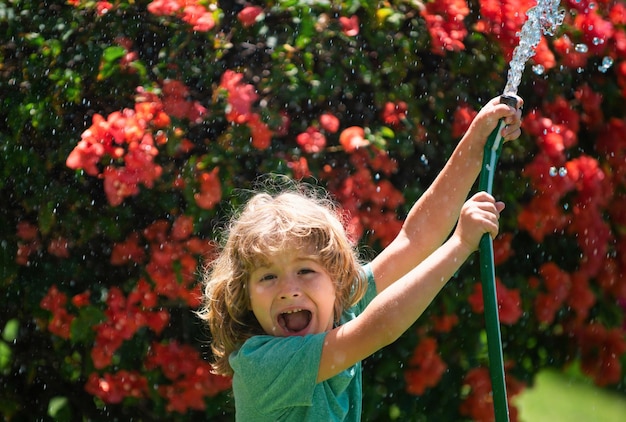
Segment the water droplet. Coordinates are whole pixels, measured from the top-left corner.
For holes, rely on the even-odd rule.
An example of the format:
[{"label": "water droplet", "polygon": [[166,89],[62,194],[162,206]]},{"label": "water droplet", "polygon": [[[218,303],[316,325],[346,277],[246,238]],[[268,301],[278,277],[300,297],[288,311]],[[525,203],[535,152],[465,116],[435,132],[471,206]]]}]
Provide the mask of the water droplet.
[{"label": "water droplet", "polygon": [[543,75],[545,71],[545,67],[543,65],[537,64],[532,67],[533,72],[538,75]]},{"label": "water droplet", "polygon": [[604,39],[598,37],[594,37],[592,41],[593,45],[595,45],[595,46],[604,44]]},{"label": "water droplet", "polygon": [[564,167],[562,167],[560,168],[558,173],[560,177],[565,177],[567,174],[567,169]]},{"label": "water droplet", "polygon": [[549,175],[553,177],[557,175],[557,171],[556,167],[552,166],[553,167],[550,167],[549,171]]},{"label": "water droplet", "polygon": [[578,44],[576,44],[575,49],[576,52],[581,53],[587,53],[588,51],[588,47],[586,44],[580,43]]},{"label": "water droplet", "polygon": [[604,73],[613,65],[614,61],[614,59],[613,58],[609,56],[605,56],[602,61],[602,63],[598,68],[598,70],[603,73]]}]

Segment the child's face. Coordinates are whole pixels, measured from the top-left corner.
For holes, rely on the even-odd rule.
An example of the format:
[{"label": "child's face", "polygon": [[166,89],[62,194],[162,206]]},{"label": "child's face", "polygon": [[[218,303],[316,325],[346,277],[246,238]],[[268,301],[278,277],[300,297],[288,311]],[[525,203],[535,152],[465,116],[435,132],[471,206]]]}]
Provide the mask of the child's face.
[{"label": "child's face", "polygon": [[270,257],[267,263],[252,270],[248,285],[252,311],[263,329],[270,336],[291,336],[325,332],[333,328],[334,318],[334,305],[336,297],[335,286],[329,275],[313,254],[308,254],[306,250],[295,249]]}]

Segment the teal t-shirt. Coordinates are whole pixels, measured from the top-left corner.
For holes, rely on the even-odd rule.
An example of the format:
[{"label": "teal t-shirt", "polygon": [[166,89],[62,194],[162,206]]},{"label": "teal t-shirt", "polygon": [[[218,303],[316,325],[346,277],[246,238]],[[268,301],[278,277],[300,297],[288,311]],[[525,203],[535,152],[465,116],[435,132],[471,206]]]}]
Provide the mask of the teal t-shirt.
[{"label": "teal t-shirt", "polygon": [[[231,354],[229,362],[234,372],[233,381],[233,390],[235,398],[236,421],[279,421],[360,421],[362,404],[361,367],[360,362],[332,378],[320,383],[316,383],[322,348],[326,333],[320,333],[303,336],[279,337],[260,335],[248,339],[239,350]],[[368,287],[365,296],[355,306],[344,312],[341,318],[342,324],[354,318],[362,312],[376,294],[374,279],[370,266],[366,265],[363,269],[367,275]]]}]

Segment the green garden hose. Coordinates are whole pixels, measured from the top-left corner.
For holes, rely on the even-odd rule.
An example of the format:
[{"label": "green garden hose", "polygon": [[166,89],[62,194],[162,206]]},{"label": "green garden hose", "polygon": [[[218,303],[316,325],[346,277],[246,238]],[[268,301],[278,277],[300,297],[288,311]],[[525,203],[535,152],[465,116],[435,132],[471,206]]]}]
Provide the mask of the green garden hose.
[{"label": "green garden hose", "polygon": [[[505,375],[496,289],[493,241],[489,234],[484,234],[479,245],[481,274],[489,363],[489,369],[492,385],[494,409],[496,422],[509,422],[509,413],[505,381]],[[495,168],[502,149],[503,139],[501,133],[506,123],[502,119],[486,141],[482,167],[479,180],[479,190],[492,194]],[[517,98],[509,96],[501,95],[500,102],[516,108],[517,104]]]}]

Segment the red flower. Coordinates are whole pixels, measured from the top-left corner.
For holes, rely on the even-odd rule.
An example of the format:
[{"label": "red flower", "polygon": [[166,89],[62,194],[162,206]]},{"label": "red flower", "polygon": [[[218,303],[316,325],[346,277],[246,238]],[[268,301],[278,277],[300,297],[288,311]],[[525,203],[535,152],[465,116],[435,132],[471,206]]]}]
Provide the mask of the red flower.
[{"label": "red flower", "polygon": [[363,128],[358,126],[353,126],[343,130],[340,135],[339,141],[342,146],[347,153],[351,153],[362,147],[369,145],[370,143],[365,137],[365,132]]},{"label": "red flower", "polygon": [[90,375],[86,384],[85,389],[88,393],[97,397],[107,403],[120,403],[125,397],[142,398],[148,396],[148,384],[147,379],[136,371],[131,371],[121,370],[116,373],[105,373],[101,378],[95,372]]},{"label": "red flower", "polygon": [[545,37],[542,37],[539,43],[535,49],[535,55],[531,58],[535,63],[542,66],[546,70],[553,69],[556,65],[556,59],[553,53],[549,47]]},{"label": "red flower", "polygon": [[580,348],[581,356],[581,368],[584,373],[592,377],[597,385],[604,386],[620,382],[622,369],[621,362],[621,357],[626,351],[626,341],[622,329],[609,329],[598,323],[592,323],[592,324],[578,328],[575,333]]},{"label": "red flower", "polygon": [[37,226],[26,221],[21,221],[17,224],[16,231],[16,236],[24,241],[30,241],[34,240],[38,238],[39,230]]},{"label": "red flower", "polygon": [[[520,293],[518,289],[509,289],[496,278],[496,290],[498,307],[498,311],[501,323],[511,325],[516,323],[523,314],[521,303]],[[483,292],[481,283],[476,283],[472,294],[468,297],[468,301],[474,313],[483,313],[484,309]]]},{"label": "red flower", "polygon": [[63,237],[58,237],[49,241],[48,248],[48,253],[59,258],[69,258],[69,243],[67,239]]},{"label": "red flower", "polygon": [[498,42],[505,54],[507,60],[511,60],[514,49],[518,44],[518,33],[526,20],[526,14],[519,11],[525,11],[536,4],[535,0],[480,0],[480,19],[476,25],[476,30],[491,35],[494,40]]},{"label": "red flower", "polygon": [[426,7],[421,11],[421,15],[425,19],[428,30],[431,36],[431,52],[442,55],[447,51],[460,51],[465,48],[463,41],[467,34],[467,30],[464,24],[464,19],[469,13],[469,9],[465,0],[442,0],[444,1],[430,2],[426,3]]},{"label": "red flower", "polygon": [[325,113],[320,116],[320,125],[326,132],[331,133],[335,133],[339,130],[340,123],[339,119],[335,116],[329,113]]},{"label": "red flower", "polygon": [[514,235],[511,233],[503,233],[498,235],[494,242],[494,264],[499,265],[503,263],[515,254],[511,245]]},{"label": "red flower", "polygon": [[259,150],[263,150],[267,149],[271,145],[271,141],[273,133],[265,123],[261,121],[259,114],[255,113],[252,113],[248,115],[247,123],[251,133],[251,140],[252,146]]},{"label": "red flower", "polygon": [[452,132],[452,137],[459,138],[466,132],[474,118],[478,113],[478,112],[468,105],[464,103],[458,105],[455,111],[453,119]]},{"label": "red flower", "polygon": [[154,0],[149,4],[147,8],[149,12],[155,15],[160,16],[164,16],[173,15],[181,9],[181,5],[178,0]]},{"label": "red flower", "polygon": [[51,312],[52,313],[52,317],[48,324],[48,330],[53,334],[64,339],[69,339],[71,335],[71,324],[75,317],[69,313],[65,307],[67,303],[67,298],[66,294],[58,290],[56,286],[54,285],[49,288],[47,293],[40,302],[40,307]]},{"label": "red flower", "polygon": [[407,393],[415,395],[421,395],[429,388],[436,386],[439,382],[443,374],[446,370],[447,366],[437,352],[437,342],[434,338],[428,337],[422,340],[415,349],[409,362],[409,366],[404,373]]},{"label": "red flower", "polygon": [[395,103],[391,102],[386,102],[381,113],[381,118],[385,124],[395,128],[399,127],[407,117],[408,107],[405,101],[400,101]]},{"label": "red flower", "polygon": [[292,170],[293,176],[296,179],[301,179],[306,178],[311,176],[311,172],[309,168],[308,163],[305,157],[300,157],[299,159],[290,161],[287,163],[288,167]]},{"label": "red flower", "polygon": [[79,294],[74,295],[71,300],[72,304],[77,308],[84,307],[90,304],[90,291],[88,290],[84,292]]},{"label": "red flower", "polygon": [[115,243],[112,249],[110,261],[112,265],[123,265],[129,262],[139,263],[143,261],[145,254],[144,248],[139,243],[139,235],[135,232],[133,232],[122,242]]},{"label": "red flower", "polygon": [[596,302],[596,296],[590,288],[588,279],[582,272],[578,272],[573,274],[571,279],[572,281],[571,287],[567,301],[568,304],[576,313],[577,320],[581,322],[587,319],[590,309]]},{"label": "red flower", "polygon": [[172,239],[177,240],[183,240],[188,238],[192,235],[193,231],[193,217],[184,215],[181,215],[176,219],[172,225],[171,234]]},{"label": "red flower", "polygon": [[237,18],[241,24],[245,27],[249,27],[253,25],[257,22],[258,17],[263,13],[263,9],[259,6],[246,6],[237,14]]},{"label": "red flower", "polygon": [[553,41],[554,48],[561,57],[560,63],[568,67],[575,69],[585,67],[589,56],[589,52],[578,52],[575,47],[575,45],[567,35],[563,35]]},{"label": "red flower", "polygon": [[[181,119],[187,119],[191,122],[196,123],[200,123],[205,115],[208,113],[208,110],[196,101],[192,101],[188,99],[189,95],[189,90],[185,84],[180,81],[168,79],[162,83],[163,95],[162,105],[165,114]],[[165,116],[159,116],[154,118],[156,127],[164,127],[157,124],[161,122]]]},{"label": "red flower", "polygon": [[599,15],[595,9],[591,9],[585,13],[581,13],[577,15],[574,21],[574,25],[582,31],[583,38],[582,41],[587,47],[590,54],[601,54],[606,48],[606,43],[598,43],[594,41],[600,39],[605,40],[609,40],[613,37],[614,29],[612,23],[605,20]]},{"label": "red flower", "polygon": [[581,119],[587,126],[594,127],[598,127],[604,122],[604,118],[601,106],[603,99],[602,94],[594,92],[592,88],[587,84],[584,84],[576,90],[575,94],[576,98],[580,103],[584,111],[581,115]]},{"label": "red flower", "polygon": [[548,324],[553,322],[556,314],[562,306],[569,294],[571,286],[571,279],[569,274],[561,269],[553,262],[549,262],[540,266],[539,273],[543,279],[545,291],[538,294],[535,300],[534,307],[536,315],[538,321]]},{"label": "red flower", "polygon": [[[494,422],[495,418],[491,382],[488,369],[483,367],[477,367],[468,371],[464,379],[464,384],[468,387],[470,392],[467,397],[461,404],[459,410],[461,414],[469,417],[478,422]],[[507,401],[511,404],[511,399],[523,391],[525,385],[509,375],[506,378]],[[511,405],[509,409],[510,422],[514,422],[518,420],[518,412],[515,406]]]},{"label": "red flower", "polygon": [[304,152],[312,154],[321,152],[324,148],[326,144],[326,138],[317,128],[310,126],[305,132],[301,133],[296,137],[296,141],[301,148],[302,148]]},{"label": "red flower", "polygon": [[113,8],[113,6],[110,2],[106,1],[98,1],[96,4],[96,12],[98,16],[102,16],[107,13],[107,12]]},{"label": "red flower", "polygon": [[221,182],[218,175],[219,171],[218,166],[210,172],[201,172],[198,177],[198,180],[200,184],[200,192],[194,194],[194,198],[198,206],[208,210],[212,209],[221,201],[222,193]]},{"label": "red flower", "polygon": [[108,307],[105,313],[107,319],[94,327],[96,338],[91,353],[92,360],[95,368],[100,369],[111,364],[113,356],[125,340],[131,339],[140,328],[146,326],[159,334],[169,321],[169,313],[163,309],[154,311],[150,310],[157,305],[156,298],[149,284],[143,278],[137,284],[134,290],[126,298],[120,289],[116,287],[110,288],[106,302]]},{"label": "red flower", "polygon": [[433,328],[436,332],[443,333],[449,333],[452,329],[452,328],[458,324],[459,320],[458,316],[455,314],[447,314],[449,315],[444,315],[433,317]]},{"label": "red flower", "polygon": [[226,70],[222,76],[219,87],[225,89],[228,95],[228,104],[226,117],[228,121],[241,124],[246,122],[250,116],[252,104],[259,98],[253,86],[249,84],[242,83],[243,74],[238,73],[231,70]]},{"label": "red flower", "polygon": [[354,15],[350,17],[343,16],[339,18],[343,33],[348,36],[351,37],[355,36],[359,34],[359,20],[358,16]]},{"label": "red flower", "polygon": [[201,32],[206,32],[212,29],[215,25],[212,12],[208,11],[204,6],[198,5],[186,5],[183,10],[182,20],[186,22],[191,25],[193,30]]},{"label": "red flower", "polygon": [[164,375],[170,380],[172,384],[160,385],[158,389],[159,394],[168,400],[167,411],[184,413],[191,409],[204,410],[206,405],[204,399],[208,397],[212,397],[222,391],[229,389],[231,385],[231,379],[226,377],[213,374],[211,365],[201,359],[197,351],[190,346],[172,341],[168,344],[153,343],[146,361],[146,368],[151,369],[160,368]]}]

